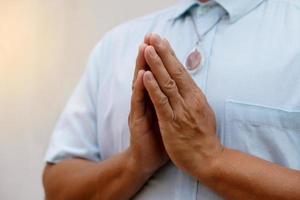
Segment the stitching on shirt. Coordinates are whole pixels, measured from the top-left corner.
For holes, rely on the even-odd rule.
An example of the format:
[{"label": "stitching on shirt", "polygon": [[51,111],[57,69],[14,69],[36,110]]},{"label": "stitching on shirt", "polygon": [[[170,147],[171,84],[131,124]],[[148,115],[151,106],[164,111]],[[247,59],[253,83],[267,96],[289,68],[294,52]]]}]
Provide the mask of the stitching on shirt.
[{"label": "stitching on shirt", "polygon": [[229,122],[233,122],[231,123],[237,122],[243,124],[254,125],[258,125],[263,127],[276,128],[280,129],[281,130],[289,130],[300,131],[300,129],[296,128],[293,128],[284,126],[280,126],[272,124],[262,123],[257,123],[257,121],[247,120],[234,119],[231,119],[227,121]]}]

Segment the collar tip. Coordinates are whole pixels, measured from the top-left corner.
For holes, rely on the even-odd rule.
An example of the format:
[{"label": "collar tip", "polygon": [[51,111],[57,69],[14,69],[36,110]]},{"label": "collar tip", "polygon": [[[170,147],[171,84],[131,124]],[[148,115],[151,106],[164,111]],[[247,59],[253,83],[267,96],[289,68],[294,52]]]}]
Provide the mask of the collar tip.
[{"label": "collar tip", "polygon": [[238,16],[230,16],[229,18],[229,22],[232,24],[239,20],[240,17]]}]

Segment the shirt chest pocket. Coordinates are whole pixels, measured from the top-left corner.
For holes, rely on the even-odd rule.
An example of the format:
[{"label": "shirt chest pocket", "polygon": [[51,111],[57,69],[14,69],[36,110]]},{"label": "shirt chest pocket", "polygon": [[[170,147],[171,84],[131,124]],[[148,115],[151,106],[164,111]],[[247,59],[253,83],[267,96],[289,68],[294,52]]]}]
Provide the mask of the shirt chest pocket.
[{"label": "shirt chest pocket", "polygon": [[300,169],[300,110],[284,110],[277,108],[273,108],[249,104],[231,101],[226,102],[225,115],[225,131],[223,139],[225,146],[234,149],[262,158],[289,168]]}]

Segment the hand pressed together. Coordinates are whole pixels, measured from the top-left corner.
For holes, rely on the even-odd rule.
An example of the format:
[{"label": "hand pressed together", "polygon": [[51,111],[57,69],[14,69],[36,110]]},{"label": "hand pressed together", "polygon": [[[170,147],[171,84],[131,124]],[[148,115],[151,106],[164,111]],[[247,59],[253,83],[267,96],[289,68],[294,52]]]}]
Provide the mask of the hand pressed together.
[{"label": "hand pressed together", "polygon": [[129,154],[129,161],[130,167],[133,171],[137,171],[147,176],[151,176],[155,171],[161,167],[168,161],[168,157],[165,151],[165,149],[162,143],[160,131],[158,126],[157,121],[156,115],[143,83],[143,76],[145,72],[146,66],[146,62],[144,58],[144,51],[147,45],[143,44],[139,47],[139,52],[136,61],[136,68],[134,77],[132,90],[131,109],[128,120],[130,130],[131,134],[130,142],[130,146],[128,150]]},{"label": "hand pressed together", "polygon": [[[155,34],[150,34],[145,37],[145,42],[143,45],[143,56],[145,60],[144,66],[147,65],[150,69],[145,71],[146,68],[139,70],[137,68],[138,74],[135,84],[145,88],[153,104],[155,112],[159,127],[158,133],[161,135],[163,145],[168,155],[174,164],[197,178],[206,175],[213,164],[214,160],[222,153],[223,148],[216,134],[216,122],[214,113],[201,90],[196,84],[191,77],[178,60],[168,41]],[[140,99],[140,103],[146,100]]]}]

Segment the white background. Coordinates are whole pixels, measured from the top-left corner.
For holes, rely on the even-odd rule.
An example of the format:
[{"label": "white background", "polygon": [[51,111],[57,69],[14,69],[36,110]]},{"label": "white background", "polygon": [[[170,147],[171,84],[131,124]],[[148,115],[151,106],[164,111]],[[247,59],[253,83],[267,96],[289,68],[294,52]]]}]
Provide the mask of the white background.
[{"label": "white background", "polygon": [[41,176],[43,165],[43,158],[53,126],[82,73],[90,51],[105,32],[114,26],[129,19],[146,14],[158,9],[164,8],[172,4],[174,0],[128,0],[124,1],[84,0],[0,0],[0,200],[36,200],[44,198],[41,182]]}]

